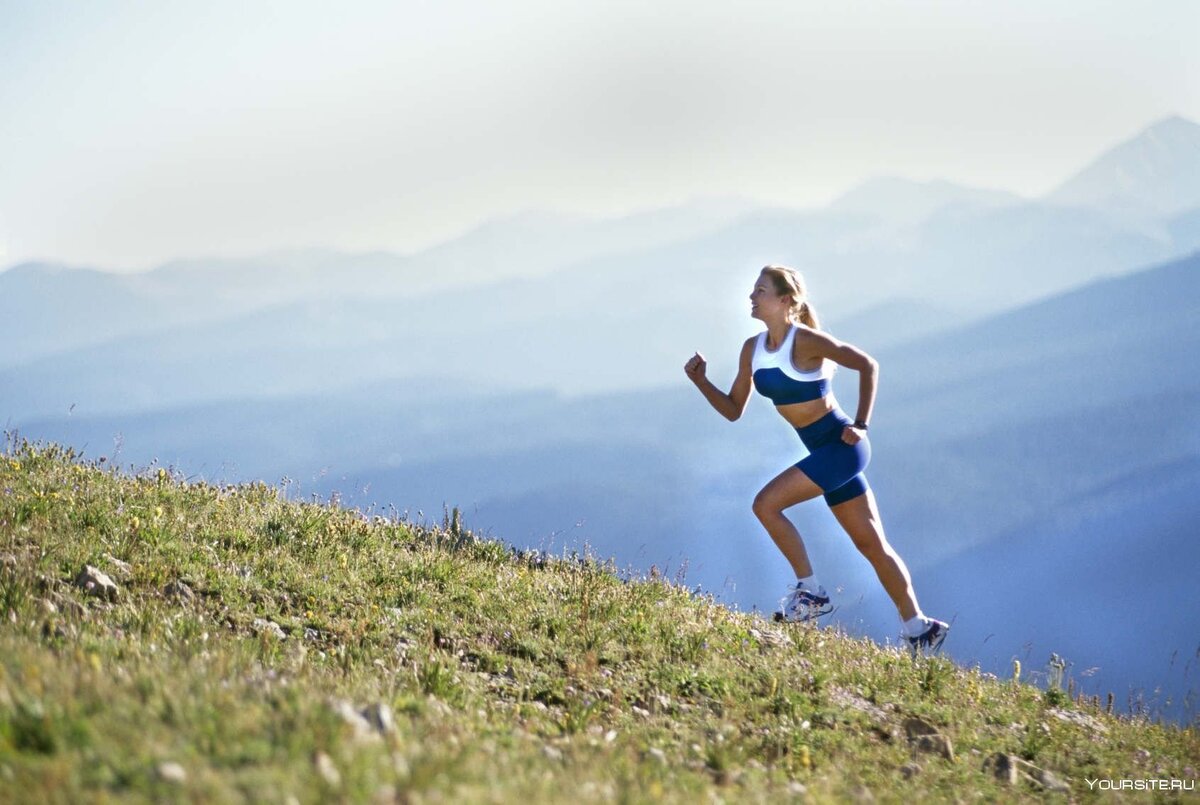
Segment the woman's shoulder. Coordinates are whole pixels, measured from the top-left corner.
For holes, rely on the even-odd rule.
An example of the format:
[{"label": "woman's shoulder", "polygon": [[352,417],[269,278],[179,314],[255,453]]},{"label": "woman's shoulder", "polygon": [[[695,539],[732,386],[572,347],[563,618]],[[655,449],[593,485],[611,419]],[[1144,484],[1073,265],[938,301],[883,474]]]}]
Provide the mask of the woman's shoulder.
[{"label": "woman's shoulder", "polygon": [[793,324],[792,334],[795,343],[817,340],[826,340],[830,338],[829,334],[822,330],[816,329],[802,323]]}]

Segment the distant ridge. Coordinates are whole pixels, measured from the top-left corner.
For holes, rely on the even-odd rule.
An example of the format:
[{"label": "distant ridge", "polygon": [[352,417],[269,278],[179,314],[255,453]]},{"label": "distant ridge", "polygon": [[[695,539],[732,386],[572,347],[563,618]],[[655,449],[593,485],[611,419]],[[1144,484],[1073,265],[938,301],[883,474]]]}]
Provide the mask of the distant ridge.
[{"label": "distant ridge", "polygon": [[915,224],[948,205],[963,205],[980,208],[998,207],[1021,203],[1023,199],[1015,194],[1000,190],[970,187],[943,180],[919,181],[896,177],[886,176],[866,180],[837,198],[829,205],[829,209],[838,212],[854,212],[875,215],[890,223],[908,225]]}]

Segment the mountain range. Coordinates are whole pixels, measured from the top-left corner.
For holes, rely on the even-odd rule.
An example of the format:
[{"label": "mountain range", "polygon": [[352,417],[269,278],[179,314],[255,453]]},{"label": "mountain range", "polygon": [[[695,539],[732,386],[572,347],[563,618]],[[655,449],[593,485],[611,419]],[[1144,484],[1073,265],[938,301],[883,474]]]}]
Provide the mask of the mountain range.
[{"label": "mountain range", "polygon": [[[0,275],[0,407],[15,420],[75,407],[93,413],[147,410],[204,400],[287,395],[390,378],[436,377],[461,380],[460,366],[471,366],[472,379],[498,387],[552,388],[572,394],[658,386],[676,371],[677,354],[659,347],[678,338],[695,344],[720,343],[738,335],[747,287],[761,264],[784,261],[807,269],[816,305],[830,323],[852,320],[875,308],[916,300],[939,314],[869,334],[874,349],[918,336],[935,321],[962,322],[1189,251],[1200,243],[1200,194],[1174,193],[1173,209],[1194,201],[1190,211],[1149,222],[1144,216],[1121,218],[1102,208],[1115,190],[1097,178],[1114,171],[1113,160],[1144,142],[1200,143],[1200,126],[1171,118],[1096,161],[1063,187],[1093,187],[1095,205],[1066,206],[947,185],[886,180],[865,184],[819,212],[749,209],[743,201],[710,202],[603,222],[528,214],[476,230],[460,240],[411,256],[301,253],[244,261],[174,263],[143,275],[116,275],[35,265],[18,266]],[[1139,189],[1152,186],[1151,175],[1172,187],[1176,173],[1142,171]],[[1183,176],[1200,164],[1200,156],[1179,145]]]}]

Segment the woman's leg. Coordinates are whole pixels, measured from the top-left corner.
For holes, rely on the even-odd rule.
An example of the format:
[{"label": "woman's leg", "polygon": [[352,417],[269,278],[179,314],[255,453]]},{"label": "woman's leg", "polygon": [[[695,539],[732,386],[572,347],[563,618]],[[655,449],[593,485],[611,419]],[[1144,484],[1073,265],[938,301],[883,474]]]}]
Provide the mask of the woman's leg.
[{"label": "woman's leg", "polygon": [[811,576],[813,571],[799,533],[789,519],[783,515],[784,509],[823,494],[823,490],[796,467],[790,467],[768,483],[757,495],[753,504],[753,511],[768,532],[799,578]]},{"label": "woman's leg", "polygon": [[872,565],[885,589],[895,604],[903,621],[916,616],[920,611],[908,571],[903,561],[887,541],[872,490],[868,489],[865,493],[830,508],[833,513],[858,549]]}]

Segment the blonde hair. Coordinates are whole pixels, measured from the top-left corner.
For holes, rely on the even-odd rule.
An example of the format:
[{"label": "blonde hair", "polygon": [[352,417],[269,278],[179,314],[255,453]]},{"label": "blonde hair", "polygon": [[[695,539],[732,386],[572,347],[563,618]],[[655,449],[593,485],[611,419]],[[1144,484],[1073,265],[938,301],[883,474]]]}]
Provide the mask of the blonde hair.
[{"label": "blonde hair", "polygon": [[789,317],[793,322],[802,323],[814,329],[820,329],[819,320],[815,310],[809,302],[807,289],[802,275],[794,269],[779,265],[766,265],[760,273],[770,278],[777,294],[788,297],[791,303]]}]

